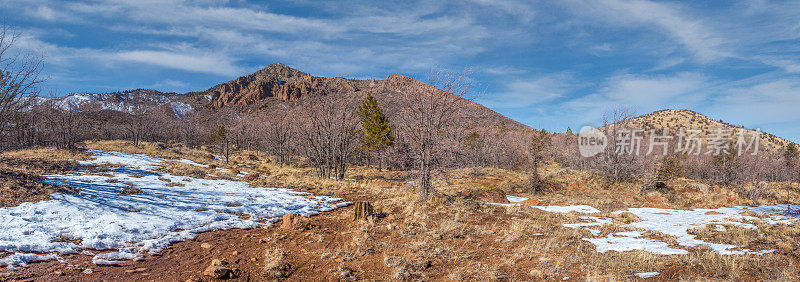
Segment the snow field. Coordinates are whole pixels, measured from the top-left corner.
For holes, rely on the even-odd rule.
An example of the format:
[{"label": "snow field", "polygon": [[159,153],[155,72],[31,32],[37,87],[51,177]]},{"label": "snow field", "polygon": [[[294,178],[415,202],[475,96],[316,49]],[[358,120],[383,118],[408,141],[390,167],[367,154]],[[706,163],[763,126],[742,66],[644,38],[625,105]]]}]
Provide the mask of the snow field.
[{"label": "snow field", "polygon": [[[787,210],[785,204],[775,206],[745,207],[726,207],[715,209],[676,210],[670,209],[646,208],[635,208],[614,212],[614,214],[629,212],[637,216],[641,221],[623,225],[620,227],[637,230],[608,234],[604,237],[598,237],[602,232],[595,228],[614,223],[612,218],[592,216],[580,216],[579,219],[590,222],[566,223],[562,226],[573,228],[584,228],[591,233],[592,237],[582,239],[594,244],[598,252],[641,250],[656,254],[668,255],[685,254],[689,253],[686,249],[673,247],[665,242],[655,239],[644,237],[644,232],[639,230],[658,232],[667,235],[674,236],[679,246],[686,247],[693,247],[701,245],[707,246],[719,254],[750,254],[761,255],[775,250],[768,250],[756,251],[747,249],[743,246],[706,242],[689,233],[690,230],[708,225],[715,226],[715,230],[719,232],[726,232],[724,225],[731,225],[751,229],[759,229],[754,223],[759,222],[770,225],[779,224],[793,224],[798,218],[776,214],[776,212]],[[584,205],[572,206],[531,206],[544,211],[558,213],[576,212],[586,214],[601,213],[596,208]],[[763,218],[741,215],[749,211],[766,213],[769,217]],[[528,198],[507,196],[510,201],[518,203]]]},{"label": "snow field", "polygon": [[[309,216],[350,204],[336,198],[312,195],[287,189],[273,188],[251,188],[247,182],[224,180],[211,180],[172,175],[153,171],[163,160],[147,156],[103,151],[91,151],[96,157],[81,164],[110,164],[127,166],[110,169],[111,177],[77,172],[64,175],[46,175],[46,183],[71,186],[80,189],[80,194],[51,194],[51,200],[34,203],[24,203],[16,207],[0,208],[0,247],[0,251],[13,252],[11,256],[0,259],[0,266],[12,267],[16,265],[23,266],[32,261],[60,259],[56,254],[78,253],[88,250],[116,250],[115,252],[98,254],[93,257],[94,264],[118,264],[146,253],[159,252],[173,242],[190,239],[200,232],[217,229],[246,228],[268,225],[289,213],[297,213],[303,216]],[[143,192],[125,196],[118,192],[130,186]]]}]

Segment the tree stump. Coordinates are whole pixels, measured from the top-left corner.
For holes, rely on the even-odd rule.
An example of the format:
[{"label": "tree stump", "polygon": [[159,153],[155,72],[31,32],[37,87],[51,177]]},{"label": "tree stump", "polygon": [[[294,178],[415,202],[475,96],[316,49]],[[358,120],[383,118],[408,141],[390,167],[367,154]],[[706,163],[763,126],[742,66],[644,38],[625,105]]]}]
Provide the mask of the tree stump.
[{"label": "tree stump", "polygon": [[363,220],[370,220],[374,219],[374,211],[373,206],[371,202],[364,201],[360,201],[355,203],[354,217],[354,221]]}]

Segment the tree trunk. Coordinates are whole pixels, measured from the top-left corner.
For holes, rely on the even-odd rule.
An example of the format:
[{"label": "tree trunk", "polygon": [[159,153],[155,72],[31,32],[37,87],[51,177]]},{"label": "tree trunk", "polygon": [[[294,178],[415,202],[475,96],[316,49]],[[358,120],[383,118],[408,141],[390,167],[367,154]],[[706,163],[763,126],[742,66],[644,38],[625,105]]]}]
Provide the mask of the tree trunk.
[{"label": "tree trunk", "polygon": [[377,152],[378,160],[378,171],[382,171],[382,156],[381,151],[379,151]]},{"label": "tree trunk", "polygon": [[354,216],[354,221],[363,220],[374,220],[374,209],[372,203],[364,201],[360,201],[355,203]]}]

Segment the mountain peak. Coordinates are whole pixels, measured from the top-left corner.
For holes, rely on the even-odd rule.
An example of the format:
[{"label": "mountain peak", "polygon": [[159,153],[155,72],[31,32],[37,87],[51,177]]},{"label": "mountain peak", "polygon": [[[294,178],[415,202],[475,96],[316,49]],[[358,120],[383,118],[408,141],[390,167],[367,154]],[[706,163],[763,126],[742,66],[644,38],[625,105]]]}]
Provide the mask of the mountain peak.
[{"label": "mountain peak", "polygon": [[285,80],[290,78],[297,77],[309,76],[309,74],[305,73],[281,63],[272,63],[263,68],[250,76],[258,76],[262,77],[267,76],[273,76],[279,79]]}]

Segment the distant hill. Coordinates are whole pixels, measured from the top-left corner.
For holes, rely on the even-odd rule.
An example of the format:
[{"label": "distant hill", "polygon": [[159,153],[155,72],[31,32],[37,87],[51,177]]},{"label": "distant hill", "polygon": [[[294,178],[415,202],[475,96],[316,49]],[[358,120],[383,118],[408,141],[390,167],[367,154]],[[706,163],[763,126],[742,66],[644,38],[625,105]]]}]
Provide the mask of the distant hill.
[{"label": "distant hill", "polygon": [[[703,138],[708,133],[717,128],[722,128],[726,130],[746,130],[748,133],[756,131],[753,129],[748,129],[741,126],[728,123],[721,120],[714,120],[704,115],[690,110],[680,109],[665,109],[636,117],[628,121],[627,125],[633,128],[642,129],[646,131],[653,129],[659,130],[666,127],[672,134],[676,134],[681,128],[701,130]],[[760,149],[765,149],[774,152],[781,152],[790,141],[762,131],[760,142]],[[747,133],[746,137],[751,136]]]}]

